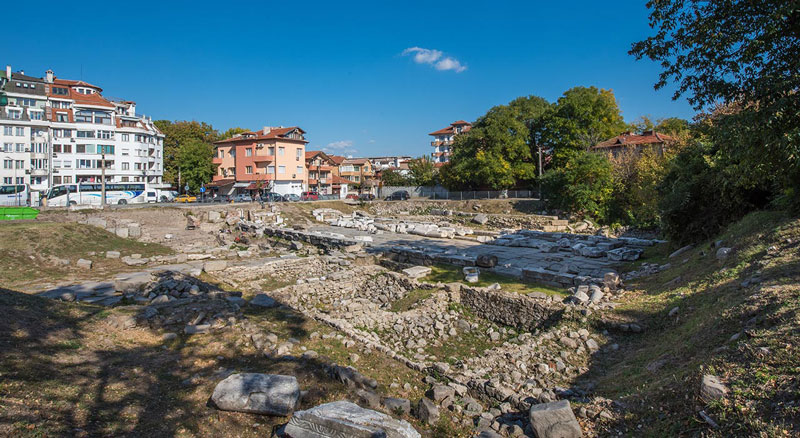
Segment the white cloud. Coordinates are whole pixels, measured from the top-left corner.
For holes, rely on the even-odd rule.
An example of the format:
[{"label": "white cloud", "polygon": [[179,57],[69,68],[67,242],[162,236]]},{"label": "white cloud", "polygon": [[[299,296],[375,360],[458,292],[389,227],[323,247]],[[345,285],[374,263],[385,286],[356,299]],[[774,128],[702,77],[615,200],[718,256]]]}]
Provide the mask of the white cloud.
[{"label": "white cloud", "polygon": [[438,50],[415,47],[405,49],[402,53],[403,56],[413,55],[413,59],[415,63],[432,65],[438,70],[443,71],[452,70],[458,73],[465,71],[468,68],[455,58],[448,56],[443,58],[443,52]]},{"label": "white cloud", "polygon": [[445,58],[440,60],[435,64],[435,68],[440,71],[453,70],[458,73],[462,72],[466,70],[466,66],[462,65],[458,60],[450,57]]},{"label": "white cloud", "polygon": [[345,149],[353,146],[353,141],[351,140],[339,140],[341,141],[337,141],[330,143],[327,144],[327,147],[331,149]]},{"label": "white cloud", "polygon": [[323,149],[324,152],[334,154],[351,154],[356,153],[359,151],[353,147],[353,140],[341,140],[329,143]]}]

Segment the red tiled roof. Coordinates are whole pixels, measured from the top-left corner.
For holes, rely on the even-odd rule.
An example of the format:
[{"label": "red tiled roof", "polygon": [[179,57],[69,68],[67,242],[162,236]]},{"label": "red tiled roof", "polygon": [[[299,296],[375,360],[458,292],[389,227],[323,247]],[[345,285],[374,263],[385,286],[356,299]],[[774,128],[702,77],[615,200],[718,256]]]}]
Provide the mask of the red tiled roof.
[{"label": "red tiled roof", "polygon": [[365,158],[348,158],[343,161],[343,163],[350,164],[365,164],[369,161]]},{"label": "red tiled roof", "polygon": [[331,155],[330,157],[333,162],[337,165],[339,165],[343,163],[346,159],[346,157],[342,156]]},{"label": "red tiled roof", "polygon": [[217,187],[224,186],[230,184],[232,184],[236,181],[233,179],[222,179],[214,181],[213,181],[204,185],[207,187]]},{"label": "red tiled roof", "polygon": [[449,134],[455,134],[455,126],[464,126],[461,132],[463,133],[468,132],[471,128],[471,123],[461,120],[458,121],[454,122],[449,126],[445,128],[432,132],[428,134],[433,136]]},{"label": "red tiled roof", "polygon": [[344,185],[357,184],[349,180],[336,175],[332,175],[331,178],[331,182],[334,184],[346,184]]},{"label": "red tiled roof", "polygon": [[[271,128],[270,132],[266,134],[263,134],[263,130],[243,132],[240,136],[234,137],[216,142],[213,144],[218,144],[242,141],[252,141],[274,139],[294,140],[282,137],[294,130],[298,130],[302,133],[306,133],[302,129],[296,126],[291,127],[279,128]],[[296,140],[294,141],[302,141],[308,143],[304,140]],[[245,135],[249,135],[251,137],[245,137]]]},{"label": "red tiled roof", "polygon": [[55,78],[53,83],[57,85],[63,85],[72,87],[73,86],[80,86],[93,88],[99,91],[97,92],[103,92],[102,88],[99,87],[80,80],[72,80]]},{"label": "red tiled roof", "polygon": [[675,139],[669,135],[658,133],[654,131],[646,131],[641,134],[632,134],[630,131],[597,144],[592,149],[620,147],[635,145],[658,144],[674,141]]}]

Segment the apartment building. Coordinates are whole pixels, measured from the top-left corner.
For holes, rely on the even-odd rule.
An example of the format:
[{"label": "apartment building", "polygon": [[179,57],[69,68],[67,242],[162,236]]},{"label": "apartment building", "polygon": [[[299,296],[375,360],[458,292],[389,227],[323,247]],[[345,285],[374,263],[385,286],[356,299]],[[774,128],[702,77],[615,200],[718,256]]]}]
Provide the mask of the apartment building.
[{"label": "apartment building", "polygon": [[222,195],[227,195],[260,191],[270,191],[282,194],[301,194],[308,185],[308,174],[306,170],[305,131],[298,127],[284,127],[265,127],[261,130],[242,133],[214,144],[215,154],[212,161],[217,167],[213,180],[207,187]]},{"label": "apartment building", "polygon": [[380,172],[386,170],[394,170],[404,175],[408,173],[408,162],[413,158],[410,156],[386,156],[384,157],[371,157],[367,159],[372,163],[375,172]]},{"label": "apartment building", "polygon": [[441,164],[448,162],[452,152],[452,146],[457,135],[468,132],[472,127],[471,123],[461,120],[451,123],[448,127],[429,133],[435,139],[431,142],[431,146],[434,147],[434,152],[431,153],[434,163]]},{"label": "apartment building", "polygon": [[341,191],[341,185],[342,179],[339,175],[339,168],[337,162],[330,156],[322,151],[307,151],[305,160],[308,171],[308,191],[313,191],[323,195],[328,195],[339,194]]},{"label": "apartment building", "polygon": [[375,178],[375,170],[369,159],[365,158],[346,158],[341,163],[339,167],[339,173],[341,177],[360,186],[360,193],[371,193],[375,185],[374,176]]},{"label": "apartment building", "polygon": [[100,182],[104,155],[106,182],[146,182],[156,187],[163,186],[163,135],[147,117],[136,115],[136,102],[104,98],[100,87],[85,82],[58,78],[49,69],[42,78],[27,75],[22,71],[13,73],[8,65],[4,74],[8,81],[4,89],[9,101],[7,106],[0,108],[0,142],[4,164],[0,176],[3,184],[9,184],[16,178],[16,183],[30,184],[32,190],[41,192],[54,185],[85,182]]}]

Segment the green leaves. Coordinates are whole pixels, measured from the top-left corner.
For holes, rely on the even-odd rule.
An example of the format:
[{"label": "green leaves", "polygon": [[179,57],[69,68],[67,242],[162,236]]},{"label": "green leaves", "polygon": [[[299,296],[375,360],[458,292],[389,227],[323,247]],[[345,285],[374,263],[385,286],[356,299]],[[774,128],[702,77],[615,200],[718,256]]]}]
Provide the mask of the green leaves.
[{"label": "green leaves", "polygon": [[197,193],[201,185],[211,180],[215,170],[213,163],[212,165],[213,147],[209,144],[197,139],[190,139],[181,144],[179,150],[177,163],[181,170],[182,182],[189,184],[191,191]]},{"label": "green leaves", "polygon": [[550,170],[544,175],[542,183],[548,198],[548,205],[554,208],[605,221],[608,217],[609,202],[614,191],[613,169],[611,164],[604,155],[586,152],[580,152],[567,162],[564,166]]}]

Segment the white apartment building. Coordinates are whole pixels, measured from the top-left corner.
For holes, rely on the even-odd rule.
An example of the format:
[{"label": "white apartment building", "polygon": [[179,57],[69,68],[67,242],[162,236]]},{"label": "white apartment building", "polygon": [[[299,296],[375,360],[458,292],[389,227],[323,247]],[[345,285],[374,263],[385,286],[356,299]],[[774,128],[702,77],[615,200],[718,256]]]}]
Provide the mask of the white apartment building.
[{"label": "white apartment building", "polygon": [[452,146],[457,135],[468,132],[472,127],[471,123],[461,120],[452,123],[447,127],[427,134],[435,138],[431,142],[431,146],[434,147],[434,152],[431,153],[434,163],[447,163],[452,153]]},{"label": "white apartment building", "polygon": [[8,80],[4,91],[8,97],[9,105],[0,109],[0,141],[3,162],[0,178],[3,184],[30,184],[32,191],[42,191],[54,185],[84,182],[100,182],[102,172],[104,154],[106,182],[146,182],[156,186],[163,186],[163,134],[154,125],[151,119],[136,114],[135,102],[103,98],[101,88],[85,82],[57,78],[48,70],[44,78],[29,77],[22,72],[12,72],[8,65],[5,72]]}]

